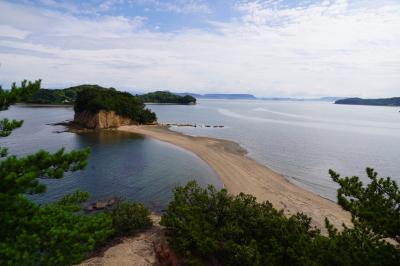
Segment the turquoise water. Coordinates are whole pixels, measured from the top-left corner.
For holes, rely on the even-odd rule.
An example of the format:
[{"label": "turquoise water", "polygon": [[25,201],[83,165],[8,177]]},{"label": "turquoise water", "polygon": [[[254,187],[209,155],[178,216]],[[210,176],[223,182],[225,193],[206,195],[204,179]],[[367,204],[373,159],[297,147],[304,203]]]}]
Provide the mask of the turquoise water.
[{"label": "turquoise water", "polygon": [[366,166],[374,167],[382,176],[390,176],[400,183],[400,117],[399,108],[387,107],[336,105],[323,102],[286,102],[253,100],[249,101],[239,100],[233,101],[225,100],[200,100],[196,106],[180,106],[150,105],[151,109],[156,112],[160,122],[167,123],[179,123],[224,125],[224,128],[186,127],[173,127],[173,130],[179,131],[189,134],[229,139],[239,143],[248,150],[249,156],[277,171],[285,175],[288,180],[309,190],[333,200],[336,198],[336,186],[330,179],[327,170],[331,168],[345,175],[358,175],[366,182],[365,171]]},{"label": "turquoise water", "polygon": [[91,147],[91,153],[87,170],[71,173],[67,173],[64,179],[56,180],[42,180],[49,187],[46,193],[32,197],[36,202],[50,202],[58,199],[63,195],[67,194],[79,189],[90,192],[91,200],[101,199],[113,196],[118,196],[141,202],[157,211],[165,208],[171,197],[173,187],[179,184],[184,184],[190,180],[196,179],[202,186],[211,183],[221,188],[221,184],[215,172],[204,162],[192,153],[172,145],[148,138],[133,134],[115,131],[102,131],[78,134],[65,132],[61,133],[55,133],[64,130],[64,126],[54,126],[48,124],[73,119],[73,110],[69,108],[40,108],[13,106],[9,110],[0,112],[0,118],[6,117],[16,119],[24,119],[23,127],[14,131],[10,137],[0,139],[0,146],[8,147],[10,154],[23,155],[32,153],[40,149],[54,151],[64,146],[67,150]]}]

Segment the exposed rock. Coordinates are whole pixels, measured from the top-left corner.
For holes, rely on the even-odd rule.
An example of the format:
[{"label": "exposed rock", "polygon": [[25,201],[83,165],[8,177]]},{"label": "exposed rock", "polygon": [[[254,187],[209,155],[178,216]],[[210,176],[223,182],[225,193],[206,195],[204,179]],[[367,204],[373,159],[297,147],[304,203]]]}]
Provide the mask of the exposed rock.
[{"label": "exposed rock", "polygon": [[95,202],[90,203],[85,206],[84,207],[84,211],[89,212],[97,211],[105,209],[111,207],[119,201],[119,199],[115,197],[111,198],[102,200],[99,200]]},{"label": "exposed rock", "polygon": [[90,112],[86,111],[82,112],[76,112],[74,118],[74,122],[87,128],[94,129],[116,128],[124,125],[128,125],[137,124],[136,122],[127,117],[120,116],[113,111],[106,111],[102,110],[94,114]]}]

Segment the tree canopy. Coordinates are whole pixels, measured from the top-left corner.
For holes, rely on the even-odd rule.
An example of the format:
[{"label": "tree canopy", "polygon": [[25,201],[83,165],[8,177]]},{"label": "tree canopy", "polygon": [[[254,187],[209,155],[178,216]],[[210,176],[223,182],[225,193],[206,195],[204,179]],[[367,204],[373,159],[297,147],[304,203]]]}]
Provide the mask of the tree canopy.
[{"label": "tree canopy", "polygon": [[22,81],[20,86],[17,86],[15,82],[12,85],[10,90],[4,90],[0,85],[0,110],[4,110],[6,109],[11,105],[18,102],[25,102],[32,98],[32,95],[37,92],[40,88],[41,84],[41,80],[40,79],[33,82],[25,80]]},{"label": "tree canopy", "polygon": [[[253,196],[242,193],[236,196],[229,195],[225,189],[217,190],[212,186],[203,189],[194,182],[190,182],[185,186],[174,189],[174,197],[162,219],[162,224],[167,227],[171,245],[185,260],[186,264],[201,265],[312,265],[397,265],[400,258],[400,250],[383,239],[384,234],[380,234],[381,226],[377,227],[377,231],[367,229],[359,223],[355,223],[353,228],[344,227],[342,231],[337,230],[326,219],[326,225],[329,234],[326,236],[321,234],[319,230],[311,226],[311,219],[305,215],[300,213],[286,217],[281,210],[277,210],[268,202],[258,203]],[[372,208],[375,213],[373,217],[360,218],[358,209],[348,208],[358,220],[371,219],[370,223],[377,225],[379,221],[384,220],[390,224],[389,229],[393,224],[388,221],[394,218],[398,223],[400,219],[393,214],[397,207],[392,204],[387,204],[387,208],[378,209]],[[375,198],[366,189],[360,192],[359,198]],[[393,181],[388,181],[391,192],[399,190],[393,186]],[[347,191],[347,185],[343,184],[342,188]],[[346,192],[339,190],[338,195]],[[368,190],[373,190],[374,184]]]},{"label": "tree canopy", "polygon": [[357,176],[340,178],[340,175],[330,169],[330,174],[333,180],[341,186],[337,192],[338,203],[346,210],[351,212],[353,223],[358,226],[374,232],[381,238],[389,238],[396,239],[400,244],[400,191],[397,183],[389,178],[379,178],[377,173],[371,168],[367,168],[366,172],[370,182],[365,186]]},{"label": "tree canopy", "polygon": [[129,118],[141,124],[153,123],[157,120],[155,113],[146,108],[142,100],[141,99],[126,92],[121,92],[111,89],[86,88],[78,92],[74,108],[75,112],[86,112],[96,113],[101,110],[110,111],[114,111],[118,114]]}]

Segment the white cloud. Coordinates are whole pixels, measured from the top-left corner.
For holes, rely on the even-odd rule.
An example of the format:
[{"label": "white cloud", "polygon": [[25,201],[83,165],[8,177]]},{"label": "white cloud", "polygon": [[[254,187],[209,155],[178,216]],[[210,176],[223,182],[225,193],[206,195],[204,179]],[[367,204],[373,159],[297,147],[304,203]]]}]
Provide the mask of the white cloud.
[{"label": "white cloud", "polygon": [[7,25],[0,25],[0,37],[8,37],[13,38],[24,39],[29,33],[29,32],[22,30],[20,30],[11,26]]},{"label": "white cloud", "polygon": [[128,0],[126,1],[132,4],[137,4],[141,5],[150,6],[156,10],[161,11],[165,11],[177,13],[182,14],[210,14],[211,10],[208,5],[204,2],[200,0],[176,0],[172,1],[150,0]]},{"label": "white cloud", "polygon": [[263,96],[353,95],[370,97],[400,95],[400,4],[392,3],[371,7],[367,5],[349,6],[346,1],[334,1],[294,8],[278,8],[275,1],[270,3],[257,1],[256,3],[242,3],[236,6],[244,15],[229,22],[212,22],[213,32],[192,29],[167,33],[147,30],[143,27],[143,18],[100,16],[89,19],[48,10],[0,2],[0,10],[4,11],[0,19],[0,83],[7,83],[25,78],[42,78],[46,86],[94,83],[122,88],[161,89],[172,89],[176,91],[213,92],[248,92]]}]

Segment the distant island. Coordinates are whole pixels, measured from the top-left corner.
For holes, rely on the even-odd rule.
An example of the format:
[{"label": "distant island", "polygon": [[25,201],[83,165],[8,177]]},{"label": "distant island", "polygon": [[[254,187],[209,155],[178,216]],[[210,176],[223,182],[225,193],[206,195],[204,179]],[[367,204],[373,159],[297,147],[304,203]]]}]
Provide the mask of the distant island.
[{"label": "distant island", "polygon": [[394,98],[389,98],[371,99],[353,98],[349,98],[335,101],[335,104],[339,104],[356,105],[363,105],[382,106],[400,106],[400,97],[392,97]]},{"label": "distant island", "polygon": [[174,94],[182,96],[187,95],[189,95],[194,97],[198,99],[218,99],[241,100],[256,100],[279,101],[314,101],[333,102],[337,100],[343,99],[346,97],[328,96],[316,98],[307,98],[285,97],[257,97],[251,94],[225,94],[221,93],[213,94],[200,94],[187,92],[185,93],[174,93]]},{"label": "distant island", "polygon": [[344,97],[339,97],[325,96],[327,97],[313,98],[302,98],[284,97],[266,97],[260,98],[261,100],[276,101],[303,101],[328,102],[334,102],[338,100],[344,99]]},{"label": "distant island", "polygon": [[77,92],[74,108],[75,113],[74,122],[87,128],[95,129],[104,128],[112,128],[124,125],[141,124],[151,124],[156,122],[157,118],[155,113],[146,108],[141,98],[126,92],[119,92],[112,88],[108,89],[100,88],[91,86],[93,87],[87,87]]},{"label": "distant island", "polygon": [[141,95],[137,95],[137,97],[139,97],[146,103],[151,103],[180,104],[196,104],[196,98],[190,95],[179,95],[172,93],[168,91],[157,91],[155,92],[148,93]]},{"label": "distant island", "polygon": [[188,95],[194,97],[198,99],[224,99],[239,100],[243,99],[250,100],[254,100],[258,98],[253,95],[249,94],[206,94],[186,93],[173,93],[180,96]]},{"label": "distant island", "polygon": [[[27,103],[38,104],[61,105],[60,104],[72,105],[75,103],[77,96],[79,92],[86,89],[105,90],[116,90],[113,88],[107,88],[97,85],[93,85],[85,84],[62,89],[41,89],[37,91],[33,94],[32,98],[27,101]],[[192,96],[188,95],[179,95],[166,91],[158,91],[140,95],[136,95],[136,97],[140,98],[143,102],[148,103],[155,103],[178,104],[195,104],[197,99]]]}]

